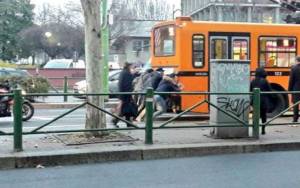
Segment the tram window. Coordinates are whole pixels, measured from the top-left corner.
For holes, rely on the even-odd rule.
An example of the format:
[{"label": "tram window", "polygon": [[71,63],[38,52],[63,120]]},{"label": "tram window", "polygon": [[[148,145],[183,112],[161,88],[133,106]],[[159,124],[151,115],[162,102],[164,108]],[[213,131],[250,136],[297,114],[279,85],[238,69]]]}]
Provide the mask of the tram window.
[{"label": "tram window", "polygon": [[204,36],[202,35],[193,35],[193,39],[192,56],[193,66],[196,68],[200,68],[204,66]]},{"label": "tram window", "polygon": [[211,41],[211,57],[209,58],[214,59],[228,59],[227,39],[223,38],[213,38]]},{"label": "tram window", "polygon": [[259,39],[260,53],[259,59],[261,64],[261,66],[270,67],[288,67],[292,66],[295,62],[296,54],[296,38],[294,37],[260,37]]},{"label": "tram window", "polygon": [[233,52],[232,50],[233,55],[234,56],[232,56],[234,60],[247,60],[249,59],[248,50],[249,52],[248,45],[248,40],[244,39],[234,39],[232,44],[233,48]]},{"label": "tram window", "polygon": [[154,31],[154,50],[155,56],[170,56],[175,55],[175,30],[174,26],[164,26],[162,27],[156,28]]}]

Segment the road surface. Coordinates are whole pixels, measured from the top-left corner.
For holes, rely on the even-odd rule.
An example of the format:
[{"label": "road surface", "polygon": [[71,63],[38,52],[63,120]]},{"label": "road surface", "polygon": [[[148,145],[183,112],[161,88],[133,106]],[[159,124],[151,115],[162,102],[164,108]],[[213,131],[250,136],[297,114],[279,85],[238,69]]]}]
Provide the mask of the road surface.
[{"label": "road surface", "polygon": [[160,160],[148,161],[134,161],[84,165],[55,167],[40,169],[22,169],[6,170],[0,171],[0,188],[7,188],[80,188],[84,187],[119,188],[214,188],[285,188],[299,187],[300,183],[300,151],[293,151],[291,152],[278,152],[266,153],[244,154],[210,156],[190,158]]}]

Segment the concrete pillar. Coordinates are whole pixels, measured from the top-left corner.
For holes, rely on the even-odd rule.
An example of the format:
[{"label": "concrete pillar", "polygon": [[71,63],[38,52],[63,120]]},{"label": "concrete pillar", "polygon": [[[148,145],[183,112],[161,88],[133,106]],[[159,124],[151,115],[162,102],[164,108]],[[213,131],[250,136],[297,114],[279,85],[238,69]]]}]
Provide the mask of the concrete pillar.
[{"label": "concrete pillar", "polygon": [[201,21],[206,20],[204,18],[204,14],[203,10],[199,12],[199,20],[203,20]]},{"label": "concrete pillar", "polygon": [[214,12],[212,5],[209,9],[209,21],[214,21],[214,17],[213,10]]},{"label": "concrete pillar", "polygon": [[[219,60],[212,60],[210,63],[210,92],[227,93],[234,93],[249,92],[250,68],[250,61]],[[243,126],[243,124],[229,116],[223,112],[218,110],[213,107],[210,107],[210,125],[217,125],[217,127],[212,130],[212,135],[217,138],[241,138],[248,137],[248,127],[218,127],[218,126],[235,125],[239,125]],[[248,123],[249,110],[250,104],[250,95],[210,95],[210,102],[216,105],[223,110],[232,115],[237,117],[244,122]]]},{"label": "concrete pillar", "polygon": [[247,9],[247,22],[252,22],[252,8],[249,6]]},{"label": "concrete pillar", "polygon": [[220,6],[218,6],[217,9],[218,13],[217,11],[217,18],[218,16],[217,21],[223,21],[223,8]]},{"label": "concrete pillar", "polygon": [[278,7],[276,8],[275,9],[275,23],[280,23],[280,8]]},{"label": "concrete pillar", "polygon": [[209,20],[209,10],[204,10],[204,19],[205,21]]}]

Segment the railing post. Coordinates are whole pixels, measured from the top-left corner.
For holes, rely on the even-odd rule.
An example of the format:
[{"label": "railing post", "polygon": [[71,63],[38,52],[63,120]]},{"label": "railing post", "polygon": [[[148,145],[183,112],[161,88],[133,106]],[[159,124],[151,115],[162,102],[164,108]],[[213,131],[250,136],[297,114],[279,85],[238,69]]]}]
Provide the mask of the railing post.
[{"label": "railing post", "polygon": [[254,138],[259,139],[259,129],[260,113],[260,89],[258,88],[254,88],[253,93],[253,136]]},{"label": "railing post", "polygon": [[14,91],[14,101],[13,108],[14,126],[14,151],[18,152],[23,150],[22,145],[22,102],[21,89],[17,89],[15,90]]},{"label": "railing post", "polygon": [[146,117],[145,134],[145,144],[153,144],[153,88],[147,88],[146,97],[146,105],[145,103],[146,109]]},{"label": "railing post", "polygon": [[[63,88],[64,90],[64,94],[67,94],[68,92],[68,77],[66,76],[64,76],[64,88]],[[64,102],[67,102],[68,100],[68,96],[66,95],[64,95]]]}]

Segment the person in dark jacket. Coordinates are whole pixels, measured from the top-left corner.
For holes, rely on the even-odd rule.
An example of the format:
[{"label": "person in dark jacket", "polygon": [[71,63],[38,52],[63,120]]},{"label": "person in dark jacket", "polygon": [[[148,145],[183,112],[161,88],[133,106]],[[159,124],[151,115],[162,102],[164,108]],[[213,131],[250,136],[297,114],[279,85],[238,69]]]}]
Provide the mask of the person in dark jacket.
[{"label": "person in dark jacket", "polygon": [[[292,66],[290,74],[288,90],[291,91],[300,91],[300,57],[299,55],[296,59],[296,64],[293,66]],[[298,104],[294,106],[293,111],[293,122],[297,122],[299,117],[299,104]],[[292,94],[292,101],[294,104],[298,102],[300,99],[300,92],[298,95],[298,93],[296,94]]]},{"label": "person in dark jacket", "polygon": [[[176,84],[175,77],[177,75],[173,74],[171,74],[167,76],[164,76],[162,80],[159,84],[156,90],[156,92],[178,92],[181,90],[179,86]],[[154,103],[157,111],[153,114],[153,119],[154,119],[158,116],[167,111],[167,106],[166,101],[168,97],[170,97],[169,95],[165,95],[161,94],[163,95],[155,95],[154,98]]]},{"label": "person in dark jacket", "polygon": [[[132,81],[133,83],[134,76],[131,72],[131,64],[127,62],[125,62],[124,67],[120,74],[119,78],[118,87],[120,92],[132,92],[133,90],[133,86]],[[126,120],[130,122],[130,118],[135,116],[136,115],[134,111],[135,111],[135,107],[133,103],[134,103],[131,95],[121,95],[119,96],[120,102],[117,112],[119,116],[125,116]],[[116,125],[118,123],[118,119],[113,119],[113,123]],[[127,126],[130,126],[128,123]]]},{"label": "person in dark jacket", "polygon": [[156,90],[163,77],[164,70],[161,68],[159,68],[155,70],[152,74],[152,81],[151,79],[153,89]]},{"label": "person in dark jacket", "polygon": [[[271,91],[271,87],[269,83],[266,78],[267,76],[267,74],[263,67],[259,67],[261,68],[257,68],[255,73],[255,77],[251,82],[250,86],[250,90],[253,91],[254,88],[261,88],[259,89],[263,92],[267,92]],[[263,123],[265,123],[267,120],[267,111],[272,109],[267,109],[271,106],[272,100],[272,96],[269,94],[263,94],[261,95],[260,106],[260,114],[262,122]],[[265,134],[265,127],[263,124],[262,129],[262,134]]]}]

